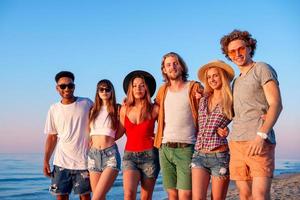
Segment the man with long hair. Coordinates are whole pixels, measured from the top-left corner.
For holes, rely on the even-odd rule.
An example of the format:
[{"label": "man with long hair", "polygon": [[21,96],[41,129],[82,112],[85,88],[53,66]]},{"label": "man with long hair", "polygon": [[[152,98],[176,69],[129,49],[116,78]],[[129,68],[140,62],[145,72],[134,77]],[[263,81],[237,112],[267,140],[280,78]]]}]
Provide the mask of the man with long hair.
[{"label": "man with long hair", "polygon": [[171,52],[163,56],[161,64],[161,71],[165,82],[160,88],[157,94],[155,102],[159,107],[158,126],[154,144],[159,150],[159,156],[163,179],[163,184],[168,194],[168,198],[171,200],[178,199],[191,199],[192,194],[191,189],[191,172],[190,165],[193,152],[197,127],[197,119],[198,101],[195,95],[197,91],[200,92],[201,86],[198,82],[187,80],[188,74],[188,69],[183,59],[176,53]]}]

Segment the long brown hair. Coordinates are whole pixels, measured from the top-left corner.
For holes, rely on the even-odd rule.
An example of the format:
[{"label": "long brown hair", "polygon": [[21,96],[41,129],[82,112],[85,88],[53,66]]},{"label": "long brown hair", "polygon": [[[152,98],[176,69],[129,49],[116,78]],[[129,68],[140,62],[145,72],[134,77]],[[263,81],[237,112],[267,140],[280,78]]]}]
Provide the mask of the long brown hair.
[{"label": "long brown hair", "polygon": [[205,77],[204,86],[205,84],[204,92],[208,94],[212,94],[213,93],[213,89],[209,86],[207,79],[207,73],[209,69],[213,68],[217,69],[218,72],[221,78],[222,84],[221,90],[222,98],[222,102],[221,104],[223,113],[227,118],[231,120],[233,116],[233,109],[232,107],[233,103],[232,93],[230,85],[230,80],[226,72],[222,69],[218,67],[211,67],[205,70]]},{"label": "long brown hair", "polygon": [[[152,112],[153,106],[151,102],[151,99],[149,89],[147,84],[146,83],[145,79],[142,75],[139,75],[135,76],[130,80],[128,88],[127,95],[126,107],[129,108],[135,106],[135,98],[133,94],[133,80],[136,78],[140,78],[143,80],[145,88],[146,91],[145,96],[141,101],[142,101],[142,111],[140,117],[143,120],[149,119],[149,113],[150,113]],[[150,119],[152,115],[150,114],[150,115]]]},{"label": "long brown hair", "polygon": [[110,117],[112,124],[111,122],[111,127],[114,131],[117,127],[118,123],[118,106],[116,102],[116,97],[114,87],[112,83],[108,80],[106,79],[102,79],[104,80],[100,80],[97,85],[96,91],[94,104],[90,111],[89,118],[89,123],[92,124],[95,120],[99,114],[101,107],[102,105],[103,107],[103,101],[99,96],[99,89],[101,86],[104,87],[111,89],[111,96],[108,102],[107,107],[108,116]]}]

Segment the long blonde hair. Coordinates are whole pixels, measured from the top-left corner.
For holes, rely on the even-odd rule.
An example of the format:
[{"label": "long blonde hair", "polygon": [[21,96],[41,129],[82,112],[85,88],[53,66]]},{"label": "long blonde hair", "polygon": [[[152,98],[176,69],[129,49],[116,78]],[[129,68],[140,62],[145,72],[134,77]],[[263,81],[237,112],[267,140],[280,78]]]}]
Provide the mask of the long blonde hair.
[{"label": "long blonde hair", "polygon": [[153,107],[151,100],[149,89],[147,84],[146,83],[145,79],[142,75],[138,75],[136,76],[135,76],[130,80],[127,93],[126,108],[129,108],[135,106],[135,98],[133,94],[133,82],[135,78],[140,78],[143,80],[146,92],[144,98],[140,101],[142,101],[142,111],[140,117],[141,120],[145,120],[151,118],[152,115],[151,114]]},{"label": "long blonde hair", "polygon": [[207,73],[209,69],[213,68],[217,69],[218,72],[222,82],[221,91],[222,100],[221,104],[223,113],[228,119],[232,119],[233,117],[233,104],[232,91],[230,85],[230,80],[225,70],[222,69],[218,67],[210,67],[205,71],[204,92],[208,94],[212,94],[213,93],[213,89],[209,86],[207,79]]}]

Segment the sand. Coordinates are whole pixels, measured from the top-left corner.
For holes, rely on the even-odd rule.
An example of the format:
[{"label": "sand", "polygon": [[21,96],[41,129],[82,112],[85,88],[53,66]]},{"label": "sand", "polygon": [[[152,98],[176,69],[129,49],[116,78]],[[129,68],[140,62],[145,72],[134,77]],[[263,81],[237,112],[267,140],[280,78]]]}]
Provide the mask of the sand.
[{"label": "sand", "polygon": [[[300,200],[300,173],[298,174],[290,174],[280,175],[273,178],[271,189],[271,199],[274,200]],[[238,200],[238,192],[235,186],[235,185],[231,187],[230,187],[228,191],[226,199],[231,200]],[[207,198],[210,199],[210,197]]]}]

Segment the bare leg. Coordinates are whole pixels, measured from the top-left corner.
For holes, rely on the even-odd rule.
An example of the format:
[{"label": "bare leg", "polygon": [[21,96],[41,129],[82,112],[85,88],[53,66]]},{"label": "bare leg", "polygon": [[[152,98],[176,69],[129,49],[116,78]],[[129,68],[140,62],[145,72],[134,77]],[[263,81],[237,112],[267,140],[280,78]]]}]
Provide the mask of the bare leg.
[{"label": "bare leg", "polygon": [[136,198],[137,188],[141,177],[139,171],[135,170],[124,170],[123,173],[123,178],[124,196],[124,200],[136,200]]},{"label": "bare leg", "polygon": [[168,196],[168,200],[178,200],[179,198],[178,194],[178,190],[176,189],[167,189]]},{"label": "bare leg", "polygon": [[90,171],[89,173],[90,175],[90,181],[92,192],[94,193],[96,189],[96,187],[101,175],[101,173],[99,172]]},{"label": "bare leg", "polygon": [[87,194],[81,195],[80,196],[80,200],[90,200],[90,193]]},{"label": "bare leg", "polygon": [[141,182],[141,200],[151,200],[152,198],[152,196],[156,180],[156,178],[143,178]]},{"label": "bare leg", "polygon": [[191,200],[192,198],[192,190],[178,190],[178,195],[180,200]]},{"label": "bare leg", "polygon": [[216,177],[212,176],[212,194],[211,196],[213,200],[225,200],[229,184],[229,177]]},{"label": "bare leg", "polygon": [[239,194],[240,200],[251,200],[252,198],[252,193],[251,189],[252,181],[236,181],[236,184],[239,191]]},{"label": "bare leg", "polygon": [[57,195],[56,198],[58,200],[68,200],[69,199],[69,195],[67,194],[65,195]]},{"label": "bare leg", "polygon": [[195,200],[203,200],[207,198],[207,191],[209,183],[210,178],[210,174],[205,170],[200,168],[192,168],[192,199]]},{"label": "bare leg", "polygon": [[94,191],[93,190],[93,195],[92,199],[95,200],[105,200],[106,195],[108,191],[109,191],[113,184],[118,174],[118,171],[114,169],[110,168],[106,168],[101,174],[101,175],[99,179],[96,187]]},{"label": "bare leg", "polygon": [[270,200],[270,191],[272,180],[271,178],[267,177],[255,177],[253,178],[252,189],[252,193],[253,199],[258,200]]}]

